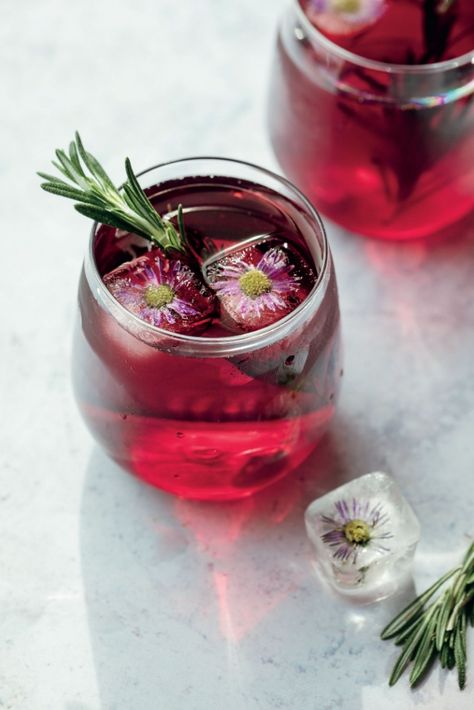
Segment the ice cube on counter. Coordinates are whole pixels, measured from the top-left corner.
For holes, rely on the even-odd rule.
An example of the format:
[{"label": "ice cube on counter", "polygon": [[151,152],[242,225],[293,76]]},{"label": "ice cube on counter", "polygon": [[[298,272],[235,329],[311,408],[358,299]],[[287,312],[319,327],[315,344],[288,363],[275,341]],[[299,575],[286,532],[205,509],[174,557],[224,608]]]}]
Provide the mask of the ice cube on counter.
[{"label": "ice cube on counter", "polygon": [[408,576],[416,547],[420,537],[420,525],[414,511],[403,495],[394,478],[384,472],[373,472],[352,480],[313,501],[305,512],[306,529],[315,551],[315,563],[318,570],[336,591],[348,594],[368,603],[391,595]]}]

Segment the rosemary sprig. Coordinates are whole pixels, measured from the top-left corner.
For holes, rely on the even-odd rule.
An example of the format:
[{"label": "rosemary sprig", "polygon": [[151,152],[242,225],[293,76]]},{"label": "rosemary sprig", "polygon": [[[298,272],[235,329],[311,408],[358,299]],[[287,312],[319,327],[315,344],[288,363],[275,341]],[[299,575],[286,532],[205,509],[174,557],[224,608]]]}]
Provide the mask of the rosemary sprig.
[{"label": "rosemary sprig", "polygon": [[[381,639],[393,639],[396,644],[402,646],[402,651],[392,671],[388,685],[394,685],[408,667],[413,662],[409,678],[410,686],[415,686],[425,675],[438,656],[442,668],[457,668],[459,686],[461,690],[466,686],[466,630],[469,623],[474,627],[474,541],[468,549],[461,565],[448,572],[398,614],[385,628],[381,634]],[[434,596],[450,579],[450,584],[435,600],[427,604]]]},{"label": "rosemary sprig", "polygon": [[445,53],[453,26],[456,19],[457,4],[457,0],[424,0],[423,5],[423,27],[425,51],[419,62],[420,63],[426,63],[430,61],[440,61]]},{"label": "rosemary sprig", "polygon": [[138,182],[128,157],[125,161],[127,179],[120,190],[115,186],[97,159],[84,148],[80,135],[76,131],[75,140],[71,142],[68,151],[56,150],[57,161],[52,161],[53,165],[67,180],[42,172],[37,174],[46,181],[40,185],[44,190],[76,201],[75,208],[78,212],[99,222],[140,235],[165,249],[174,249],[185,252],[185,238],[181,204],[178,208],[178,219],[179,233],[171,222],[162,218],[156,211]]}]

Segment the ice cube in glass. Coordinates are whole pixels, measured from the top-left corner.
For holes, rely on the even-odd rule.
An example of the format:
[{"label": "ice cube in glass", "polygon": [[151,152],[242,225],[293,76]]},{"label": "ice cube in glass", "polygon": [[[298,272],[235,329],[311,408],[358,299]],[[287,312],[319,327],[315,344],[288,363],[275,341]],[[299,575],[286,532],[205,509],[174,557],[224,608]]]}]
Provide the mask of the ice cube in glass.
[{"label": "ice cube in glass", "polygon": [[202,271],[208,286],[215,291],[220,303],[221,323],[232,332],[250,332],[269,326],[290,313],[307,298],[313,287],[316,279],[316,273],[295,245],[291,245],[286,237],[277,233],[269,234],[251,238],[215,254],[203,264]]}]

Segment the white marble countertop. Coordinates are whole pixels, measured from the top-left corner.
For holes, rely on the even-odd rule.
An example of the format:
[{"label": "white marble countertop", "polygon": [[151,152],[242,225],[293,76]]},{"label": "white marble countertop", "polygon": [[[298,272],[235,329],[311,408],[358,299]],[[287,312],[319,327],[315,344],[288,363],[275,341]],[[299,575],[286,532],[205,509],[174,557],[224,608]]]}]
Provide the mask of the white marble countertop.
[{"label": "white marble countertop", "polygon": [[149,0],[66,3],[61,0],[25,1],[10,5],[0,25],[2,105],[0,113],[0,182],[3,266],[1,272],[0,587],[0,708],[11,710],[241,710],[410,710],[468,710],[474,703],[474,645],[471,633],[468,689],[458,692],[455,675],[436,670],[420,688],[410,693],[405,679],[389,691],[386,678],[396,655],[394,647],[377,639],[381,627],[410,594],[370,607],[351,606],[331,597],[313,576],[302,514],[309,500],[340,482],[370,470],[383,469],[395,475],[422,522],[422,540],[415,559],[414,585],[420,590],[458,559],[473,531],[474,488],[474,232],[447,242],[399,245],[365,240],[329,227],[339,280],[344,329],[346,374],[339,411],[329,436],[301,473],[249,501],[226,505],[192,504],[155,491],[122,472],[94,446],[75,409],[69,382],[71,327],[75,312],[75,287],[89,226],[67,203],[40,192],[34,170],[47,170],[53,148],[67,145],[76,127],[118,180],[122,175],[122,159],[127,152],[137,168],[162,160],[194,154],[223,154],[275,167],[264,128],[264,99],[276,22],[286,0]]}]

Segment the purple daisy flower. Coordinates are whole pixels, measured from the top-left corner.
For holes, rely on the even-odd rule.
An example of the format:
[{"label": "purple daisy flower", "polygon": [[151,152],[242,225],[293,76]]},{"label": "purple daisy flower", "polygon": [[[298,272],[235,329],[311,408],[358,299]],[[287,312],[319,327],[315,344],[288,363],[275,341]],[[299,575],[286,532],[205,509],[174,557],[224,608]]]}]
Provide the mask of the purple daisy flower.
[{"label": "purple daisy flower", "polygon": [[308,18],[318,27],[325,32],[336,35],[350,34],[371,24],[380,18],[386,7],[386,0],[310,0],[307,9]]},{"label": "purple daisy flower", "polygon": [[141,319],[155,326],[174,331],[184,332],[210,316],[214,308],[214,298],[210,291],[199,280],[187,264],[180,260],[172,261],[162,256],[161,252],[157,254],[155,250],[119,267],[104,277],[104,283],[119,303]]},{"label": "purple daisy flower", "polygon": [[350,501],[342,499],[335,503],[333,515],[321,515],[320,520],[326,530],[321,536],[322,541],[332,549],[332,556],[341,561],[356,564],[359,553],[364,549],[370,548],[374,551],[383,554],[390,551],[385,542],[394,536],[389,527],[390,523],[389,516],[384,512],[383,507],[380,503],[374,504],[367,500],[363,501],[354,498]]},{"label": "purple daisy flower", "polygon": [[288,309],[287,296],[297,290],[299,285],[299,277],[292,273],[294,268],[283,251],[275,247],[266,252],[256,264],[246,260],[241,256],[234,256],[229,262],[219,265],[213,276],[212,286],[220,299],[231,298],[243,318],[254,316],[260,317],[266,311],[275,312]]}]

